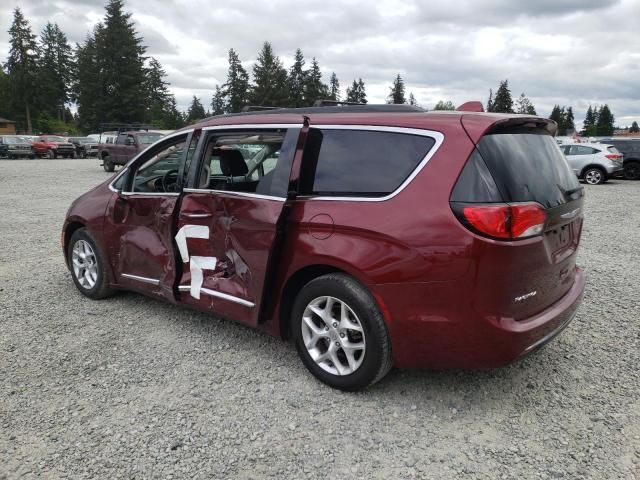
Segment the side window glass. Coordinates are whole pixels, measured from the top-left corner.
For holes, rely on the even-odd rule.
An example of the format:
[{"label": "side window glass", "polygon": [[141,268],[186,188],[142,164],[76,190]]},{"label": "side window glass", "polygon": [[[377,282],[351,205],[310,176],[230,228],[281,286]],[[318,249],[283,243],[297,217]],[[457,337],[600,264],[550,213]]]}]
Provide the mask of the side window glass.
[{"label": "side window glass", "polygon": [[185,160],[187,146],[186,141],[187,135],[172,140],[170,143],[164,143],[158,146],[146,154],[142,164],[135,171],[133,176],[132,191],[144,193],[173,193],[179,191],[178,176]]},{"label": "side window glass", "polygon": [[[251,131],[217,132],[209,135],[204,151],[202,166],[198,177],[198,188],[204,189],[232,191],[277,196],[286,196],[286,185],[276,193],[273,184],[273,178],[280,163],[281,153],[287,134],[287,130],[268,130],[266,131]],[[288,181],[291,165],[290,161],[288,165],[282,164],[283,171],[286,170],[286,180]]]},{"label": "side window glass", "polygon": [[305,151],[302,193],[333,196],[357,196],[376,197],[388,195],[400,187],[426,156],[436,142],[432,137],[401,133],[377,131],[319,129],[310,129],[312,134],[305,147]]}]

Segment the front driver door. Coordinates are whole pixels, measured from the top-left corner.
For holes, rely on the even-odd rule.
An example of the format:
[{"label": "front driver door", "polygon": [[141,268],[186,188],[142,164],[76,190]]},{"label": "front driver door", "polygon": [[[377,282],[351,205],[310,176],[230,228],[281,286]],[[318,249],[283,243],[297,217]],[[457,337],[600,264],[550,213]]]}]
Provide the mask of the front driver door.
[{"label": "front driver door", "polygon": [[[215,127],[203,133],[198,150],[198,161],[192,162],[189,174],[189,188],[185,189],[179,212],[176,240],[182,266],[182,275],[179,283],[180,301],[248,325],[255,325],[259,322],[265,289],[267,289],[281,234],[281,223],[286,206],[290,180],[296,177],[299,166],[303,141],[307,128],[300,125],[282,126],[264,126],[256,127]],[[263,163],[266,168],[255,168]]]},{"label": "front driver door", "polygon": [[188,148],[191,143],[192,133],[183,133],[163,140],[138,157],[125,173],[121,191],[115,194],[109,206],[105,226],[106,235],[110,240],[108,256],[117,282],[123,287],[174,301],[173,287],[176,269],[173,242],[173,228],[175,209],[180,196],[179,173],[194,149]]}]

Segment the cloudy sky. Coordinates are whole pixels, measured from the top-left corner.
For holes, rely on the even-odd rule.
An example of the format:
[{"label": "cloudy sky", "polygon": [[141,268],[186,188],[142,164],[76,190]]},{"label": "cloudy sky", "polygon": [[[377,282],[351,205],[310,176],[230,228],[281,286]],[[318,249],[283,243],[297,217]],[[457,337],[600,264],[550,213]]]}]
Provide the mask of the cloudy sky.
[{"label": "cloudy sky", "polygon": [[[306,58],[317,57],[327,81],[332,70],[336,72],[344,89],[354,78],[363,77],[370,102],[384,102],[395,74],[400,73],[422,106],[430,108],[440,99],[461,103],[470,100],[486,100],[490,88],[496,88],[500,80],[508,77],[514,98],[524,91],[533,101],[539,114],[547,116],[554,104],[573,106],[577,120],[581,120],[589,104],[608,103],[621,127],[640,120],[640,0],[376,0],[325,0],[321,1],[279,0],[262,1],[248,0],[127,0],[126,4],[148,48],[148,53],[162,61],[180,107],[185,109],[194,93],[208,105],[214,86],[225,81],[228,49],[234,48],[249,71],[263,41],[268,39],[289,68],[295,48],[301,48]],[[13,8],[19,4],[37,33],[49,21],[58,23],[73,43],[80,42],[104,14],[104,0],[2,0],[0,8],[0,58],[6,58],[8,51],[8,34]]]}]

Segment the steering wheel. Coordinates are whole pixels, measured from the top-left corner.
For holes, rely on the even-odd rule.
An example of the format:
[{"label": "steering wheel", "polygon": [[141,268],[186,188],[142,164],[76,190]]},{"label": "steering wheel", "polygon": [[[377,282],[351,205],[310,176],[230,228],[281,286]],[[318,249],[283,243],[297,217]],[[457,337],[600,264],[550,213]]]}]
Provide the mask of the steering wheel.
[{"label": "steering wheel", "polygon": [[172,170],[165,172],[162,178],[162,186],[164,192],[178,192],[178,186],[177,182],[178,178],[178,172],[177,168]]}]

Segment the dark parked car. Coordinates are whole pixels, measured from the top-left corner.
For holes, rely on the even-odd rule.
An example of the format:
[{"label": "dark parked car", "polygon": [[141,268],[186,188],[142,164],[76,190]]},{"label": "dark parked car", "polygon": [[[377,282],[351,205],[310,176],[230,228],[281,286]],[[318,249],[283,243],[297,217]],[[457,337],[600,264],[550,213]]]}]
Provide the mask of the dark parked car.
[{"label": "dark parked car", "polygon": [[34,158],[35,156],[32,150],[30,142],[20,136],[7,135],[3,136],[0,136],[0,158]]},{"label": "dark parked car", "polygon": [[130,290],[218,315],[294,341],[304,364],[316,377],[334,387],[349,390],[363,388],[381,379],[392,367],[462,368],[503,366],[538,349],[568,325],[580,304],[586,279],[575,261],[583,223],[583,190],[553,138],[557,124],[544,118],[467,112],[427,113],[413,107],[388,105],[291,109],[215,117],[167,136],[137,156],[113,178],[72,202],[62,230],[62,247],[76,287],[89,298],[104,298],[119,290]]},{"label": "dark parked car", "polygon": [[606,143],[615,146],[619,152],[623,154],[624,158],[624,178],[631,180],[640,180],[640,139],[627,139],[615,137],[611,137],[613,138],[602,140],[602,143]]},{"label": "dark parked car", "polygon": [[73,144],[75,148],[77,157],[84,158],[90,157],[97,156],[99,151],[99,144],[93,139],[89,137],[70,137],[66,140]]},{"label": "dark parked car", "polygon": [[116,165],[124,165],[136,155],[158,140],[163,137],[163,134],[144,131],[131,131],[118,134],[115,143],[109,143],[101,144],[99,155],[103,162],[103,169],[108,172],[113,172]]}]

